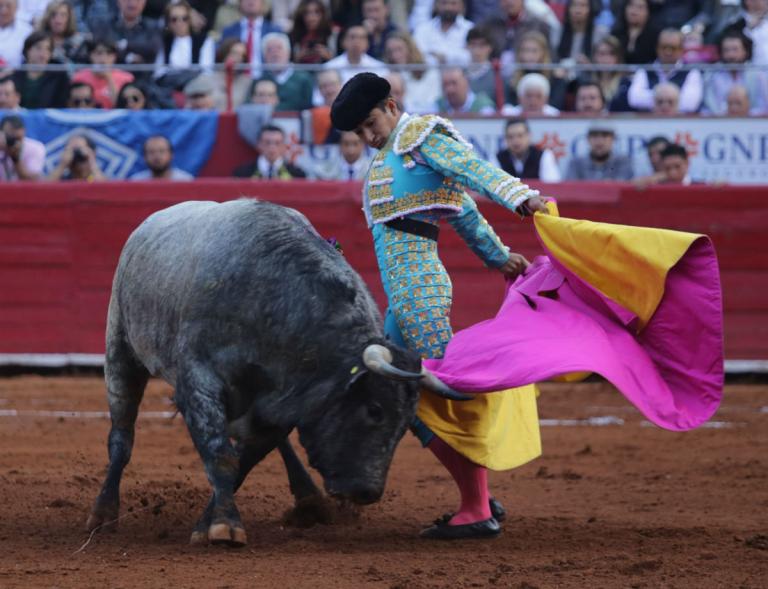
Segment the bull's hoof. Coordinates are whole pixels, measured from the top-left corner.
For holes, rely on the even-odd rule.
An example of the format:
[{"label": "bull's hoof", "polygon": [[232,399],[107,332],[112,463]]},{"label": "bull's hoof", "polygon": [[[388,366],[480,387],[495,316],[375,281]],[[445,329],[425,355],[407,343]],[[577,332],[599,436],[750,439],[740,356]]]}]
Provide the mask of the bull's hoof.
[{"label": "bull's hoof", "polygon": [[283,519],[284,524],[289,526],[303,528],[308,528],[318,524],[332,524],[335,520],[335,513],[334,505],[326,498],[319,494],[308,496],[296,501],[295,506],[284,514]]},{"label": "bull's hoof", "polygon": [[208,540],[215,545],[225,545],[231,547],[241,547],[247,544],[246,534],[244,529],[240,526],[236,526],[226,523],[215,523],[210,526],[208,530]]},{"label": "bull's hoof", "polygon": [[86,531],[91,532],[97,529],[101,531],[113,532],[117,530],[117,522],[119,511],[119,506],[95,506],[88,517],[86,524]]},{"label": "bull's hoof", "polygon": [[208,545],[208,535],[207,531],[200,531],[196,530],[192,532],[190,539],[190,545]]}]

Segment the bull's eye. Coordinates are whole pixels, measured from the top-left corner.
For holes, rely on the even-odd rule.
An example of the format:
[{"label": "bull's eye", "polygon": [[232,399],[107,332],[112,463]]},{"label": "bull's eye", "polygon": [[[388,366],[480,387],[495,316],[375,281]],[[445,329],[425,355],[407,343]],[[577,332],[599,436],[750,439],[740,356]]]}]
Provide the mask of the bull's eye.
[{"label": "bull's eye", "polygon": [[374,402],[368,404],[367,407],[368,417],[373,423],[378,424],[382,422],[384,418],[384,412],[382,406],[379,404]]}]

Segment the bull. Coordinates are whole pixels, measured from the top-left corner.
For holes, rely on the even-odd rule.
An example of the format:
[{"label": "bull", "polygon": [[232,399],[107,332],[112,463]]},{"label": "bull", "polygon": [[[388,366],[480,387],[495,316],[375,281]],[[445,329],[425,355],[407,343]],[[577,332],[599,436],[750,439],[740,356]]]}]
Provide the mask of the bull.
[{"label": "bull", "polygon": [[133,232],[122,251],[114,278],[107,320],[105,378],[111,420],[107,474],[86,524],[90,531],[117,522],[119,510],[119,487],[123,471],[130,460],[139,406],[150,375],[161,377],[174,388],[174,399],[204,465],[213,493],[191,536],[191,541],[241,546],[247,539],[233,496],[253,466],[278,447],[287,468],[290,487],[297,500],[320,493],[286,439],[295,427],[312,467],[321,473],[327,494],[365,505],[381,498],[393,452],[414,415],[421,385],[454,400],[464,398],[423,369],[418,355],[392,345],[384,338],[380,314],[362,279],[297,211],[257,200],[243,199],[224,203],[186,202],[152,214]]}]

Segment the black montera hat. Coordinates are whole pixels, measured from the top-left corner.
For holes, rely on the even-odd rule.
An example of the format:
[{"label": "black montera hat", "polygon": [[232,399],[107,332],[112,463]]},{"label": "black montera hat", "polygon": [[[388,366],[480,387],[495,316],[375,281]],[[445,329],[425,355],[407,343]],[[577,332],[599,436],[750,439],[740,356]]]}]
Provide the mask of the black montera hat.
[{"label": "black montera hat", "polygon": [[385,79],[373,73],[359,73],[350,79],[343,87],[334,101],[331,110],[331,119],[334,127],[343,131],[351,131],[357,128],[368,116],[371,110],[390,95],[390,83]]}]

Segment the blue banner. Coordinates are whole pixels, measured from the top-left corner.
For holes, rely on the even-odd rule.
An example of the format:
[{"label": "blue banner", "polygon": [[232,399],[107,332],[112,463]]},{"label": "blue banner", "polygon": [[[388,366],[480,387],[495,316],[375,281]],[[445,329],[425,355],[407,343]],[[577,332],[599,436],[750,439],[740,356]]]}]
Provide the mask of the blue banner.
[{"label": "blue banner", "polygon": [[216,140],[218,125],[218,113],[214,111],[162,110],[135,111],[119,110],[102,111],[96,110],[59,110],[48,109],[19,112],[25,123],[27,136],[44,143],[47,151],[45,169],[46,174],[55,168],[70,137],[74,135],[87,135],[96,145],[96,154],[100,167],[107,177],[114,179],[123,179],[147,168],[143,159],[143,143],[149,136],[162,135],[169,139],[174,149],[173,165],[196,176],[207,161]]}]

